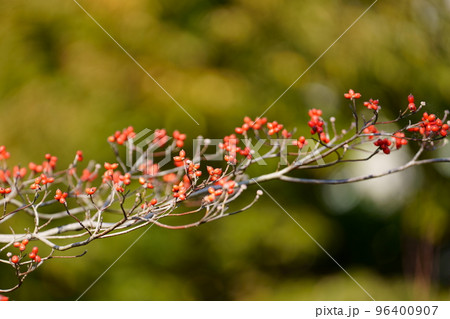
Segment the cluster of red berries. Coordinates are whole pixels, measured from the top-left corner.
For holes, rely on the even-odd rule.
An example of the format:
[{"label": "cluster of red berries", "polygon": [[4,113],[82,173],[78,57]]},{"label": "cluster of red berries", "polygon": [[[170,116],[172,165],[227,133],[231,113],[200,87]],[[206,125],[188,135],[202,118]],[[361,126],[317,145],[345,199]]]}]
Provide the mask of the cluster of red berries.
[{"label": "cluster of red berries", "polygon": [[126,175],[119,174],[121,173],[117,171],[113,173],[110,177],[114,184],[114,186],[117,192],[123,193],[125,189],[124,189],[123,185],[129,185],[131,182],[131,174],[129,173],[124,174]]},{"label": "cluster of red berries", "polygon": [[167,135],[167,131],[164,129],[156,129],[154,134],[154,138],[153,143],[161,147],[165,145],[169,139],[169,138]]},{"label": "cluster of red berries", "polygon": [[[15,264],[19,263],[22,257],[22,253],[26,250],[26,247],[29,242],[28,238],[21,241],[23,242],[14,242],[13,246],[19,249],[20,251],[20,255],[13,255],[10,257],[10,261]],[[37,254],[39,249],[35,246],[28,255],[29,258],[37,263],[39,263],[42,261],[41,257]]]},{"label": "cluster of red berries", "polygon": [[235,132],[238,134],[242,134],[246,131],[247,131],[251,128],[255,130],[258,130],[262,128],[264,124],[268,123],[267,122],[267,118],[257,118],[253,121],[250,117],[246,116],[245,118],[244,116],[244,124],[240,127],[235,128]]},{"label": "cluster of red berries", "polygon": [[441,119],[437,118],[435,114],[428,114],[426,111],[423,115],[422,120],[418,125],[408,128],[408,131],[417,132],[424,136],[428,137],[433,134],[440,135],[443,137],[447,136],[449,128],[449,124],[443,123]]},{"label": "cluster of red berries", "polygon": [[353,100],[354,99],[358,99],[362,96],[361,95],[360,93],[354,93],[356,92],[352,89],[351,89],[347,92],[349,93],[344,93],[344,97],[347,99]]},{"label": "cluster of red berries", "polygon": [[182,201],[186,199],[186,193],[187,189],[183,181],[182,181],[177,185],[175,185],[172,187],[173,197],[177,198]]},{"label": "cluster of red berries", "polygon": [[379,109],[380,105],[379,107],[379,100],[368,99],[370,100],[365,102],[364,101],[364,106],[365,106],[369,109],[371,109],[375,111]]},{"label": "cluster of red berries", "polygon": [[184,146],[184,142],[186,138],[186,134],[182,133],[181,133],[177,130],[175,130],[172,135],[175,140],[176,145],[179,149],[180,148]]},{"label": "cluster of red berries", "polygon": [[[174,157],[173,158],[174,161],[176,166],[180,166],[184,165],[183,163],[185,159],[186,153],[184,150],[180,150],[179,153],[179,155]],[[181,165],[177,165],[177,163],[180,163],[181,161]]]},{"label": "cluster of red berries", "polygon": [[407,144],[409,142],[404,138],[405,136],[406,135],[402,132],[397,132],[393,135],[396,147],[396,149],[400,149],[402,146]]},{"label": "cluster of red berries", "polygon": [[235,134],[230,134],[232,135],[226,136],[223,139],[223,143],[219,143],[219,147],[229,153],[225,155],[224,156],[224,160],[231,164],[235,164],[236,162],[236,153],[241,150],[240,149],[237,145],[239,141]]},{"label": "cluster of red berries", "polygon": [[198,163],[193,163],[192,161],[188,160],[187,159],[186,164],[188,173],[192,178],[199,177],[203,174],[202,173],[199,169],[200,168],[200,164]]},{"label": "cluster of red berries", "polygon": [[48,173],[52,172],[55,169],[58,158],[55,156],[50,155],[52,154],[45,154],[45,157],[46,161],[44,161],[42,165],[43,167],[43,172]]},{"label": "cluster of red berries", "polygon": [[223,191],[223,189],[216,189],[212,187],[210,187],[209,186],[208,191],[209,194],[204,197],[203,200],[208,203],[210,203],[214,201],[218,196],[222,195]]},{"label": "cluster of red berries", "polygon": [[30,162],[28,165],[29,169],[35,173],[41,173],[43,170],[43,165],[39,165],[34,163],[35,162]]},{"label": "cluster of red berries", "polygon": [[124,187],[119,184],[115,184],[114,187],[115,185],[115,190],[120,193],[123,193],[125,191]]},{"label": "cluster of red berries", "polygon": [[45,159],[42,164],[42,165],[35,164],[34,162],[30,162],[28,165],[29,169],[35,173],[39,173],[43,172],[46,173],[50,173],[55,169],[58,158],[55,156],[50,155],[52,154],[45,154]]},{"label": "cluster of red berries", "polygon": [[225,190],[228,194],[232,194],[234,193],[234,189],[236,185],[236,182],[233,180],[228,180],[224,178],[219,180],[214,184],[221,186],[223,190]]},{"label": "cluster of red berries", "polygon": [[417,109],[417,108],[414,102],[414,97],[411,93],[408,97],[408,108],[411,112],[415,112]]},{"label": "cluster of red berries", "polygon": [[119,182],[120,180],[123,184],[128,185],[131,183],[131,175],[130,173],[126,173],[123,175],[119,175]]},{"label": "cluster of red berries", "polygon": [[42,173],[39,177],[35,178],[34,183],[30,185],[30,188],[34,190],[40,190],[41,188],[41,184],[44,185],[50,184],[54,182],[56,180],[52,177],[48,177],[47,175],[43,174]]},{"label": "cluster of red berries", "polygon": [[66,198],[68,197],[68,193],[67,192],[63,192],[59,189],[56,190],[56,196],[55,194],[54,199],[58,201],[62,204],[65,204],[66,202]]},{"label": "cluster of red berries", "polygon": [[105,162],[104,165],[104,167],[106,170],[103,175],[102,178],[102,182],[105,183],[109,181],[119,182],[119,178],[120,174],[119,172],[115,172],[113,171],[119,167],[118,163],[111,163]]},{"label": "cluster of red berries", "polygon": [[12,190],[9,187],[7,188],[0,187],[0,194],[5,195],[11,193]]},{"label": "cluster of red berries", "polygon": [[1,147],[0,145],[0,160],[5,160],[9,158],[10,157],[10,153],[6,151],[6,147],[2,145]]},{"label": "cluster of red berries", "polygon": [[268,135],[272,135],[279,132],[279,131],[283,129],[283,124],[280,124],[276,121],[271,122],[267,123],[267,128],[269,129],[268,131]]},{"label": "cluster of red berries", "polygon": [[220,168],[214,168],[210,166],[207,166],[207,171],[210,176],[209,178],[211,181],[215,181],[219,179],[221,177],[222,173],[222,169]]},{"label": "cluster of red berries", "polygon": [[139,183],[145,188],[153,189],[154,187],[152,183],[148,181],[143,177],[139,177]]},{"label": "cluster of red berries", "polygon": [[230,164],[236,164],[237,160],[235,155],[239,154],[248,158],[252,157],[250,148],[246,146],[246,147],[242,148],[236,145],[239,143],[239,140],[234,133],[230,135],[223,138],[223,143],[219,143],[219,147],[227,152],[228,153],[224,155],[224,160],[228,162]]},{"label": "cluster of red berries", "polygon": [[257,118],[253,121],[250,117],[246,116],[245,118],[244,116],[244,123],[248,125],[249,125],[249,127],[255,130],[257,130],[261,129],[263,125],[267,123],[267,118],[265,117],[261,118]]},{"label": "cluster of red berries", "polygon": [[382,149],[382,151],[386,154],[390,154],[390,147],[392,143],[391,142],[389,139],[385,138],[386,139],[379,139],[373,143],[375,144],[373,145],[377,146]]},{"label": "cluster of red berries", "polygon": [[321,141],[325,143],[329,143],[329,139],[324,131],[323,126],[324,126],[324,122],[321,118],[322,114],[322,110],[318,109],[312,109],[308,111],[308,115],[310,116],[310,121],[308,121],[308,125],[311,129],[311,134],[318,134]]},{"label": "cluster of red berries", "polygon": [[14,166],[13,169],[13,175],[16,179],[20,179],[24,177],[25,177],[27,171],[26,168],[18,166]]},{"label": "cluster of red berries", "polygon": [[[21,179],[21,178],[25,177],[25,176],[27,172],[26,168],[22,168],[19,166],[14,166],[12,172],[12,176],[17,179]],[[5,169],[6,170],[0,170],[0,181],[5,182],[7,182],[7,179],[11,176],[11,172],[9,170]]]},{"label": "cluster of red berries", "polygon": [[126,128],[121,131],[119,131],[119,130],[114,133],[114,135],[108,137],[108,142],[112,143],[116,143],[120,145],[122,145],[129,139],[131,139],[135,137],[136,135],[132,126],[128,126],[130,127]]},{"label": "cluster of red berries", "polygon": [[304,136],[300,136],[296,141],[293,141],[293,145],[299,146],[297,147],[300,149],[302,149],[308,142]]},{"label": "cluster of red berries", "polygon": [[234,131],[238,134],[242,134],[250,129],[257,130],[262,129],[263,125],[267,123],[267,118],[258,118],[253,121],[250,117],[246,116],[245,118],[244,116],[244,124],[240,127],[236,127]]},{"label": "cluster of red berries", "polygon": [[379,132],[375,126],[376,125],[371,125],[367,127],[363,130],[363,133],[368,134],[370,134],[369,139],[370,140],[371,140],[375,137],[373,136],[380,133]]}]

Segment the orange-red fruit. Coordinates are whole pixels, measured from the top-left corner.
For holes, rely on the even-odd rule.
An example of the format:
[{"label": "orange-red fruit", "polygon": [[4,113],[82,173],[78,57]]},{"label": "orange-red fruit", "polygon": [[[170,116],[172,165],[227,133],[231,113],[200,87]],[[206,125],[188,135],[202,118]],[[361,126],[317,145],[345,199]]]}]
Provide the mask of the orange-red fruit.
[{"label": "orange-red fruit", "polygon": [[34,260],[36,256],[37,255],[33,252],[30,252],[32,253],[28,253],[30,254],[28,255],[30,259]]},{"label": "orange-red fruit", "polygon": [[24,251],[26,249],[26,245],[25,245],[21,243],[19,246],[19,250],[22,251]]},{"label": "orange-red fruit", "polygon": [[411,112],[413,112],[417,110],[416,105],[413,103],[409,103],[408,108]]},{"label": "orange-red fruit", "polygon": [[39,250],[39,248],[35,246],[35,247],[32,248],[32,252],[36,254],[37,254],[38,250]]},{"label": "orange-red fruit", "polygon": [[13,262],[15,264],[19,262],[19,257],[17,255],[13,255],[11,258],[11,262]]},{"label": "orange-red fruit", "polygon": [[90,188],[86,188],[85,190],[86,194],[91,195],[92,195],[96,192],[97,188],[96,187],[92,187]]},{"label": "orange-red fruit", "polygon": [[29,241],[28,239],[24,239],[23,241],[22,239],[22,244],[25,245],[27,245]]},{"label": "orange-red fruit", "polygon": [[176,142],[176,146],[179,148],[183,147],[184,146],[184,142],[181,140],[177,140]]},{"label": "orange-red fruit", "polygon": [[155,198],[153,198],[150,203],[151,205],[155,205],[157,203],[157,199]]},{"label": "orange-red fruit", "polygon": [[34,259],[34,260],[36,263],[40,263],[41,261],[41,257],[37,255],[36,255]]}]

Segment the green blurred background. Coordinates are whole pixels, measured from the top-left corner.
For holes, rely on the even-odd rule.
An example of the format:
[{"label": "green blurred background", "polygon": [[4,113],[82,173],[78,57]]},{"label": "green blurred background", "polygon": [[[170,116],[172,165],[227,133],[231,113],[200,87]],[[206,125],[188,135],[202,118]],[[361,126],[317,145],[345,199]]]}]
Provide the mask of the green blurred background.
[{"label": "green blurred background", "polygon": [[[0,145],[6,145],[11,153],[10,164],[40,161],[46,152],[58,155],[62,163],[68,163],[77,149],[84,150],[86,158],[94,158],[100,162],[113,159],[105,138],[118,129],[131,125],[138,131],[147,128],[178,129],[192,137],[202,135],[217,139],[231,133],[245,115],[258,117],[373,1],[192,0],[188,1],[118,0],[79,1],[92,15],[200,124],[195,124],[73,1],[3,0],[0,4],[0,105],[1,126]],[[81,299],[90,300],[369,300],[368,296],[268,197],[264,196],[253,208],[244,213],[190,230],[180,231],[151,228]],[[264,186],[288,212],[377,300],[450,299],[449,164],[418,168],[386,179],[345,186],[321,187],[272,182]],[[350,119],[343,93],[351,87],[368,97],[379,98],[385,117],[392,117],[407,104],[406,96],[412,92],[418,101],[426,99],[429,111],[440,113],[450,104],[450,2],[443,0],[404,0],[400,1],[378,1],[265,115],[307,135],[306,119],[308,108],[322,108],[326,116],[336,116],[343,128]],[[56,260],[46,263],[26,280],[22,288],[9,295],[13,300],[74,300],[140,235],[141,231],[89,244],[87,256],[76,260]],[[367,163],[326,172],[315,176],[354,176],[367,169]],[[10,267],[1,266],[0,282],[10,285]],[[398,164],[405,161],[412,148],[393,158]],[[424,156],[443,156],[450,153],[444,150]],[[370,170],[381,168],[386,164],[379,163]],[[237,205],[247,203],[245,196]]]}]

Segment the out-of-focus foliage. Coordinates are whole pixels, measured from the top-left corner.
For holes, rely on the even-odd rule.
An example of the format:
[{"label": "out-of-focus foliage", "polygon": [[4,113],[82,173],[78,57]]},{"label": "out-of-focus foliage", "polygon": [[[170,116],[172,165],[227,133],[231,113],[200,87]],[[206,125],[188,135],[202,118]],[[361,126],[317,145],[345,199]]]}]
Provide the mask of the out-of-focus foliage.
[{"label": "out-of-focus foliage", "polygon": [[[119,0],[79,1],[89,12],[200,124],[195,124],[73,1],[50,0],[0,1],[0,106],[1,126],[0,145],[6,145],[12,154],[11,163],[39,162],[46,151],[58,155],[62,162],[70,162],[76,149],[84,149],[86,157],[104,161],[112,158],[105,138],[116,130],[133,124],[137,131],[146,128],[178,129],[193,137],[199,135],[221,138],[242,122],[243,115],[258,116],[317,59],[373,1],[193,0],[189,1]],[[187,231],[169,231],[152,227],[82,298],[97,300],[218,300],[273,300],[368,299],[367,295],[267,196],[249,212]],[[376,299],[449,299],[450,267],[448,175],[444,178],[436,166],[414,169],[409,180],[395,175],[396,184],[366,182],[355,187],[309,187],[274,182],[266,186],[280,204]],[[321,107],[326,117],[335,115],[343,129],[351,119],[342,93],[351,88],[361,92],[365,98],[379,98],[385,116],[395,116],[407,103],[406,96],[412,92],[418,100],[426,100],[431,112],[441,112],[450,105],[450,2],[445,0],[378,1],[265,115],[307,135],[306,115],[308,108]],[[139,235],[134,234],[94,243],[88,247],[88,254],[81,259],[49,261],[29,278],[20,290],[10,295],[12,299],[76,299]],[[341,172],[325,172],[331,174],[358,174],[357,170],[350,165]],[[9,274],[1,268],[0,281],[7,282]]]}]

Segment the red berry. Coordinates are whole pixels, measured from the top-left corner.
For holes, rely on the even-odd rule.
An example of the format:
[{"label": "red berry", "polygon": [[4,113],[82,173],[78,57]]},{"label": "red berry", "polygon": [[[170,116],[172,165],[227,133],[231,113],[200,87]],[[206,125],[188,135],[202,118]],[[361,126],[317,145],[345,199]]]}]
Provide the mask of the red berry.
[{"label": "red berry", "polygon": [[11,262],[14,262],[12,263],[17,264],[19,261],[19,257],[17,255],[13,255],[11,258]]},{"label": "red berry", "polygon": [[37,255],[36,255],[34,259],[34,260],[36,263],[40,263],[41,261],[41,257]]},{"label": "red berry", "polygon": [[155,205],[157,203],[157,199],[155,198],[153,198],[150,203],[151,205]]},{"label": "red berry", "polygon": [[39,248],[35,246],[35,247],[32,248],[32,252],[36,254],[37,254],[38,250],[39,250]]},{"label": "red berry", "polygon": [[19,248],[20,251],[24,251],[26,249],[26,245],[22,244],[21,245],[20,243]]},{"label": "red berry", "polygon": [[236,133],[239,134],[243,134],[244,130],[244,129],[240,127],[236,127],[235,130]]},{"label": "red berry", "polygon": [[85,190],[86,194],[91,195],[92,195],[96,192],[97,188],[95,187],[91,187],[93,188],[86,188]]},{"label": "red berry", "polygon": [[25,245],[27,245],[29,241],[28,239],[24,239],[23,241],[22,239],[22,244]]},{"label": "red berry", "polygon": [[414,103],[414,97],[411,93],[408,97],[408,102],[410,103]]},{"label": "red berry", "polygon": [[181,140],[177,140],[176,142],[176,146],[179,148],[183,147],[184,146],[184,142]]},{"label": "red berry", "polygon": [[28,253],[30,254],[28,255],[30,259],[34,260],[36,256],[37,255],[33,252],[30,252],[32,253]]}]

